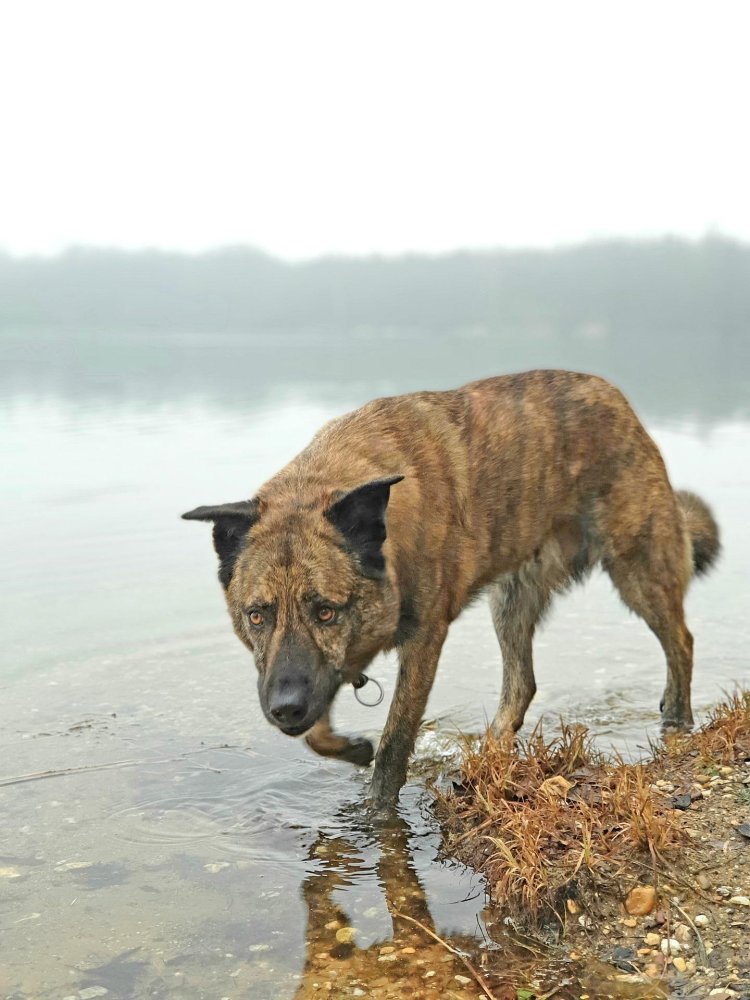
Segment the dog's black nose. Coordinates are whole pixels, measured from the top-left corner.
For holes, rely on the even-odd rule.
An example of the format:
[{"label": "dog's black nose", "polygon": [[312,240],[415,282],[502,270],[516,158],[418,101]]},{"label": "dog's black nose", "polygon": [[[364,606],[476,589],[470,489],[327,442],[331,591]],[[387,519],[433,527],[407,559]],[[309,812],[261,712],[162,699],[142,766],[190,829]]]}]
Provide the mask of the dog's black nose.
[{"label": "dog's black nose", "polygon": [[298,726],[305,717],[307,710],[307,705],[301,693],[292,691],[281,693],[274,697],[269,707],[269,713],[280,726],[292,728]]}]

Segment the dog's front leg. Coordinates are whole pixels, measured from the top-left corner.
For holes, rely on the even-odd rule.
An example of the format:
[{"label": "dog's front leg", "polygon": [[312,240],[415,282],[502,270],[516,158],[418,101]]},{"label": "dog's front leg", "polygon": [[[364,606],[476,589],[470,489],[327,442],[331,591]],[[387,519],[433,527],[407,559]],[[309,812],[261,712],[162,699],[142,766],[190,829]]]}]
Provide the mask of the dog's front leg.
[{"label": "dog's front leg", "polygon": [[371,804],[380,811],[396,804],[400,789],[406,780],[408,762],[433,682],[440,654],[447,632],[447,626],[442,623],[429,629],[423,628],[414,636],[405,642],[400,651],[400,666],[397,683],[386,724],[377,753],[370,793]]},{"label": "dog's front leg", "polygon": [[368,766],[373,758],[374,750],[371,741],[363,737],[356,737],[352,738],[340,735],[334,732],[331,726],[329,712],[326,712],[312,727],[305,736],[305,740],[312,750],[321,756],[330,757],[362,766]]}]

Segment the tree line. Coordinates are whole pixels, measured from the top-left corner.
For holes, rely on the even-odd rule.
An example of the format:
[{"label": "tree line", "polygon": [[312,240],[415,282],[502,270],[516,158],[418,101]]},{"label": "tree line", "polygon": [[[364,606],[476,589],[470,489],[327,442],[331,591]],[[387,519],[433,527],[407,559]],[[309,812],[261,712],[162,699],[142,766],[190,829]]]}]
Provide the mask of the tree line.
[{"label": "tree line", "polygon": [[148,250],[74,249],[55,257],[16,257],[0,254],[0,327],[122,331],[266,332],[303,330],[338,331],[389,329],[438,334],[458,329],[509,338],[605,340],[624,337],[647,342],[656,336],[669,342],[702,341],[725,346],[747,341],[750,322],[750,246],[723,238],[707,238],[696,243],[675,239],[597,242],[550,250],[465,251],[435,256],[413,254],[395,257],[331,257],[289,263],[248,248],[230,248],[194,255]]}]

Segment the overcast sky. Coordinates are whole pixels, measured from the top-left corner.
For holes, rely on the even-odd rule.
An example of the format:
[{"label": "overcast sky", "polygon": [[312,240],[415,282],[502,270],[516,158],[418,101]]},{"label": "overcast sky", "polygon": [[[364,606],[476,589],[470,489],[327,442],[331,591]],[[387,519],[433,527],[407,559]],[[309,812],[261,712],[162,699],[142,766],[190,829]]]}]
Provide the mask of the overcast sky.
[{"label": "overcast sky", "polygon": [[750,239],[750,3],[715,0],[592,0],[489,0],[341,0],[202,0],[4,0],[0,9],[0,102],[3,150],[0,160],[0,247],[18,253],[55,251],[73,244],[198,249],[245,242],[291,258],[336,252],[440,251],[459,247],[545,245],[597,236],[724,233]]}]

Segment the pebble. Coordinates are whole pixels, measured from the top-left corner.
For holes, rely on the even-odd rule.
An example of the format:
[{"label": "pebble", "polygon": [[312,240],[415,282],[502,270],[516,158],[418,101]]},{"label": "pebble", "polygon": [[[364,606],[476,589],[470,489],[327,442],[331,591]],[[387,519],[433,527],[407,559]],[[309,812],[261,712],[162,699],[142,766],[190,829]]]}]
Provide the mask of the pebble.
[{"label": "pebble", "polygon": [[689,946],[692,942],[692,936],[691,929],[686,924],[680,923],[675,926],[674,933],[675,938],[682,946]]},{"label": "pebble", "polygon": [[379,962],[391,962],[396,960],[397,956],[394,954],[384,954],[386,955],[381,954],[378,959]]},{"label": "pebble", "polygon": [[93,1000],[98,997],[104,996],[108,994],[108,989],[102,986],[93,986],[79,991],[78,996],[81,1000]]},{"label": "pebble", "polygon": [[660,947],[662,954],[675,956],[679,954],[682,949],[680,942],[674,938],[665,938],[661,940]]},{"label": "pebble", "polygon": [[352,941],[355,932],[353,927],[341,927],[336,932],[336,940],[342,943],[349,943]]},{"label": "pebble", "polygon": [[470,978],[459,974],[454,976],[454,979],[462,985],[469,985],[472,981]]},{"label": "pebble", "polygon": [[630,915],[643,916],[648,914],[653,910],[656,900],[656,892],[654,886],[650,885],[637,886],[631,890],[626,899],[625,904],[625,908]]},{"label": "pebble", "polygon": [[709,922],[708,916],[704,914],[697,914],[694,919],[694,922],[697,927],[703,927],[708,926]]},{"label": "pebble", "polygon": [[632,948],[624,946],[619,946],[614,948],[611,954],[611,960],[616,967],[624,971],[628,972],[632,971],[633,965],[633,960],[636,956]]},{"label": "pebble", "polygon": [[750,898],[747,896],[741,895],[732,896],[729,900],[729,904],[746,907],[750,907]]},{"label": "pebble", "polygon": [[685,972],[687,969],[687,963],[685,959],[680,956],[674,958],[673,963],[674,968],[679,972]]},{"label": "pebble", "polygon": [[644,943],[650,947],[657,947],[660,945],[661,937],[659,934],[653,933],[651,932],[646,935],[644,939]]},{"label": "pebble", "polygon": [[673,809],[680,811],[684,811],[690,808],[690,806],[693,800],[689,793],[673,795],[671,804]]}]

